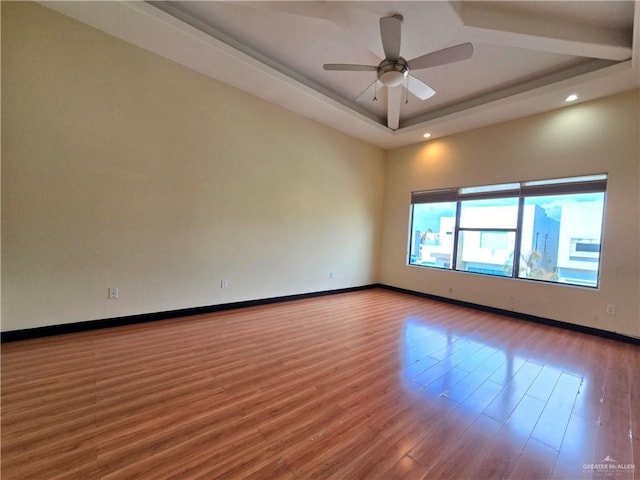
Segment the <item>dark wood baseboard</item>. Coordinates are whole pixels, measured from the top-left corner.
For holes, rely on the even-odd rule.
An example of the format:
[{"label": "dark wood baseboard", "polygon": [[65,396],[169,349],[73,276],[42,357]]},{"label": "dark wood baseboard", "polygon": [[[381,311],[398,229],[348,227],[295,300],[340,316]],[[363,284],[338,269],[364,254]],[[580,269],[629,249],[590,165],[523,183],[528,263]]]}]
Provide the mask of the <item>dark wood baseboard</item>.
[{"label": "dark wood baseboard", "polygon": [[260,299],[158,312],[79,322],[69,324],[55,325],[3,332],[0,335],[1,343],[100,329],[147,322],[211,313],[235,309],[283,302],[370,289],[379,288],[447,303],[546,325],[624,342],[640,346],[640,338],[632,337],[618,333],[522,313],[468,302],[416,291],[388,285],[376,283],[362,286]]},{"label": "dark wood baseboard", "polygon": [[382,284],[376,285],[381,288],[397,292],[434,300],[496,314],[564,329],[598,336],[636,345],[640,345],[640,338],[632,337],[618,333],[575,324],[508,310],[473,303],[449,298]]},{"label": "dark wood baseboard", "polygon": [[495,478],[555,480],[604,477],[608,473],[591,467],[613,454],[623,469],[615,480],[631,480],[640,445],[628,433],[637,420],[634,403],[640,394],[640,347],[388,290],[378,288],[144,324],[2,344],[2,479],[115,478],[291,479],[482,479],[490,472]]},{"label": "dark wood baseboard", "polygon": [[362,290],[376,288],[377,284],[315,292],[251,300],[165,311],[86,321],[57,325],[1,332],[0,343],[12,342],[22,340],[94,330],[182,317],[212,313],[241,308],[271,304],[335,294],[352,292]]}]

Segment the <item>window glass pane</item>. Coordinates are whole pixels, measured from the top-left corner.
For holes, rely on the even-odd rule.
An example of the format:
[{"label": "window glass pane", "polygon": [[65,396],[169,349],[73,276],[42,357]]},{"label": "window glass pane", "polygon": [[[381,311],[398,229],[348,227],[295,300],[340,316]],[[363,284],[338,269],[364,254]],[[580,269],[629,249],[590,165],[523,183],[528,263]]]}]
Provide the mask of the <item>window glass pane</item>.
[{"label": "window glass pane", "polygon": [[526,198],[523,217],[519,278],[525,278],[596,287],[598,280],[604,197],[604,193],[587,193],[579,194],[543,196]]},{"label": "window glass pane", "polygon": [[499,232],[487,231],[482,231],[480,234],[480,248],[495,250],[503,250],[508,248],[508,232],[498,231]]},{"label": "window glass pane", "polygon": [[419,265],[450,269],[452,264],[453,244],[456,210],[456,202],[441,202],[439,203],[415,204],[412,210],[412,229],[410,247],[409,263],[413,265]]},{"label": "window glass pane", "polygon": [[484,228],[488,229],[495,228],[516,228],[518,213],[518,197],[505,198],[461,201],[461,209],[460,228]]},{"label": "window glass pane", "polygon": [[512,276],[513,266],[513,258],[516,232],[494,231],[469,231],[461,230],[459,234],[456,270],[502,276]]}]

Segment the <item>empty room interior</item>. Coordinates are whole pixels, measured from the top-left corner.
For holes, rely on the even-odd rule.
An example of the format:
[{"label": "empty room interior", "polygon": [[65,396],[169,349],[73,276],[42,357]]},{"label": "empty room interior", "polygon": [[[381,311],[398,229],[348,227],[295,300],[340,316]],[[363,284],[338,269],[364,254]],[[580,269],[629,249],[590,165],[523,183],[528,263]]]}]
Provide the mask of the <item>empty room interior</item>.
[{"label": "empty room interior", "polygon": [[1,2],[1,473],[3,479],[516,479],[639,479],[640,469],[640,1],[341,2],[16,2]]}]

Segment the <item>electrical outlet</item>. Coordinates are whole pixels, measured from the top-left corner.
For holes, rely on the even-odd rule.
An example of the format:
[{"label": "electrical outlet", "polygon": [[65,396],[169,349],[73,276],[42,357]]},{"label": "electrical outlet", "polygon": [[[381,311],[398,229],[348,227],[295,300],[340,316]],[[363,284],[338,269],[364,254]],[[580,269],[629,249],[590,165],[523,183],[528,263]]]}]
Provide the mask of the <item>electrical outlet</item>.
[{"label": "electrical outlet", "polygon": [[330,271],[329,274],[329,279],[334,279],[335,275],[336,274],[332,271]]},{"label": "electrical outlet", "polygon": [[114,287],[112,287],[108,289],[108,298],[111,299],[118,299],[119,297],[119,293],[118,288]]},{"label": "electrical outlet", "polygon": [[221,288],[224,289],[228,288],[228,280],[226,279],[222,279],[221,282]]},{"label": "electrical outlet", "polygon": [[616,311],[616,306],[613,304],[607,304],[606,309],[606,313],[610,315],[615,315]]}]

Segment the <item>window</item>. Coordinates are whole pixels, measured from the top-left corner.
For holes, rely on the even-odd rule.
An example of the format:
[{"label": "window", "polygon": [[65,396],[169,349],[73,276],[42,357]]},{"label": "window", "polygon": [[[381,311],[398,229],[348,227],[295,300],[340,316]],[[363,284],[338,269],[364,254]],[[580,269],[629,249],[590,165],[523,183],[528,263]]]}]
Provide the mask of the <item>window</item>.
[{"label": "window", "polygon": [[598,286],[603,218],[606,183],[606,174],[579,177],[412,193],[412,207],[409,264],[490,275],[594,287]]},{"label": "window", "polygon": [[509,260],[513,257],[515,249],[517,220],[518,216],[518,197],[508,197],[506,198],[466,200],[460,201],[460,214],[459,231],[457,245],[456,270],[504,276],[511,276],[512,268],[509,264]]},{"label": "window", "polygon": [[604,198],[604,191],[591,193],[569,193],[562,195],[538,196],[526,198],[524,204],[525,211],[520,252],[520,268],[519,277],[582,285],[597,286],[598,278]]},{"label": "window", "polygon": [[410,258],[410,264],[451,269],[452,262],[454,230],[456,214],[456,202],[437,202],[435,203],[415,204],[413,211],[413,235]]}]

